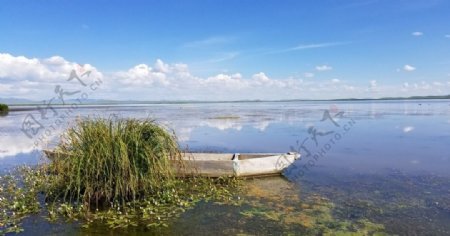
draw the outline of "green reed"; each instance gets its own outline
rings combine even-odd
[[[112,202],[118,202],[123,203],[136,200],[149,195],[153,195],[174,185],[175,175],[171,163],[180,159],[180,151],[174,134],[150,120],[124,119],[97,119],[79,120],[76,125],[65,132],[59,145],[56,147],[52,162],[49,168],[54,175],[52,192],[58,197],[63,197],[66,201],[90,204],[94,203],[101,204]]]

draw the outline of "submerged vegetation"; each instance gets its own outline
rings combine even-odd
[[[269,181],[254,180],[249,182],[244,189],[244,193],[246,197],[244,208],[240,213],[243,218],[247,220],[256,220],[264,221],[275,226],[278,224],[282,226],[281,231],[295,235],[300,233],[303,235],[385,235],[383,225],[374,223],[364,218],[349,220],[336,218],[333,213],[335,206],[330,200],[317,194],[304,195],[301,199],[299,194],[295,192],[291,183],[281,179],[267,180]]]
[[[16,173],[4,176],[0,180],[0,206],[3,211],[0,215],[0,234],[10,232],[21,232],[20,222],[31,214],[42,214],[50,221],[67,220],[80,220],[85,228],[92,224],[103,223],[112,228],[125,228],[131,226],[141,226],[148,227],[167,226],[169,219],[174,218],[200,201],[216,200],[225,203],[232,203],[233,194],[239,188],[239,181],[233,178],[220,178],[214,179],[203,177],[177,178],[173,170],[174,165],[181,169],[180,152],[174,134],[150,120],[123,119],[89,119],[80,121],[64,133],[54,152],[48,154],[52,162],[32,168],[28,167],[22,168]]]
[[[9,109],[8,105],[4,104],[1,104],[0,102],[0,116],[3,115],[7,115],[9,111]]]

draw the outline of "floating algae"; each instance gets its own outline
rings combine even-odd
[[[359,173],[355,179],[354,174],[341,174],[337,176],[324,172],[320,172],[316,175],[309,176],[315,180],[333,177],[333,184],[316,184],[309,186],[309,182],[305,181],[304,187],[311,191],[327,197],[335,203],[334,214],[339,219],[354,220],[365,218],[373,220],[384,225],[386,231],[398,235],[416,234],[421,235],[431,234],[436,235],[446,235],[450,233],[448,222],[450,218],[450,194],[449,177],[423,173],[406,173],[395,169],[373,173]]]
[[[240,119],[240,116],[234,115],[223,115],[219,116],[212,117],[209,119],[220,119],[229,120]]]
[[[282,231],[287,234],[294,234],[301,233],[307,235],[384,235],[384,229],[383,225],[373,223],[363,218],[352,221],[336,219],[333,215],[334,205],[327,199],[316,194],[308,195],[301,198],[292,185],[292,184],[280,178],[275,178],[265,181],[255,180],[246,184],[244,191],[246,199],[243,204],[250,206],[241,212],[241,216],[248,219],[258,218],[263,220],[276,222],[285,229]]]

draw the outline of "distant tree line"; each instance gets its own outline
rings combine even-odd
[[[9,109],[8,105],[4,104],[1,104],[0,102],[0,115],[7,115],[9,111]]]

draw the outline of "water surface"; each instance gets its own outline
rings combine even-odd
[[[249,186],[262,186],[266,189],[272,187],[277,196],[268,196],[258,192],[262,196],[247,196],[250,202],[239,207],[221,206],[205,203],[187,212],[170,227],[156,232],[149,232],[143,229],[131,229],[126,233],[185,234],[260,234],[270,232],[274,234],[289,233],[315,233],[307,227],[318,228],[320,224],[312,220],[305,206],[330,206],[330,212],[323,211],[319,217],[331,217],[336,226],[365,221],[384,226],[384,231],[391,234],[450,235],[450,111],[450,102],[446,100],[411,100],[407,101],[308,102],[273,102],[186,104],[171,104],[64,108],[48,111],[43,120],[41,112],[34,109],[12,112],[7,117],[0,117],[0,172],[4,172],[22,164],[36,164],[43,160],[41,150],[56,144],[62,131],[76,120],[85,117],[107,117],[113,115],[118,117],[151,118],[174,130],[178,137],[181,146],[193,151],[232,152],[278,152],[299,151],[303,158],[287,169],[284,177],[246,181]],[[100,226],[86,231],[74,224],[50,224],[37,217],[32,217],[25,222],[25,234],[52,231],[57,234],[61,232],[104,233],[110,231]],[[36,135],[26,136],[22,129],[24,120],[31,115],[42,125]],[[325,201],[324,205],[309,203],[314,200]],[[269,216],[276,217],[280,223],[273,222]],[[274,201],[283,203],[274,208]],[[257,208],[261,211],[257,215],[253,208]],[[291,195],[295,195],[299,198],[293,201]]]

